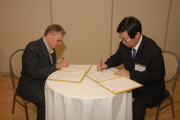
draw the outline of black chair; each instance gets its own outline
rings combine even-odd
[[[165,83],[168,84],[166,83],[173,82],[169,85],[171,85],[171,87],[168,91],[166,88],[164,98],[161,103],[157,106],[156,116],[155,120],[158,120],[159,114],[160,111],[165,108],[169,106],[171,106],[172,112],[172,117],[175,118],[174,106],[173,99],[173,95],[176,84],[177,79],[178,77],[180,66],[180,62],[177,56],[173,53],[169,51],[163,51],[163,55],[165,64],[165,68],[166,74],[164,80],[165,78]],[[168,101],[167,103],[164,101]]]
[[[21,106],[25,108],[25,110],[26,120],[29,120],[28,114],[28,110],[27,105],[29,103],[28,101],[23,99],[17,92],[17,89],[19,88],[17,88],[15,80],[17,80],[15,79],[19,80],[21,72],[22,66],[22,55],[24,51],[24,49],[20,49],[18,50],[13,53],[12,54],[10,57],[9,61],[10,73],[12,81],[12,83],[14,91],[13,103],[12,110],[12,114],[14,114],[15,104],[15,102],[19,103]],[[17,97],[21,98],[23,102],[20,102],[17,98]]]

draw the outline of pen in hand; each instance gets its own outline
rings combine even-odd
[[[63,61],[61,62],[66,66],[64,67],[68,67],[69,66],[69,62],[67,60],[66,61],[64,57],[61,57]]]
[[[100,62],[101,72],[102,70],[102,58]]]

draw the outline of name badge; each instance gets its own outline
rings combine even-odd
[[[146,70],[146,66],[139,64],[135,63],[135,70],[142,72]]]

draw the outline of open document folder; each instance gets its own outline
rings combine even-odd
[[[86,74],[89,70],[91,67],[91,65],[69,65],[68,67],[60,69],[61,70],[57,71],[49,77],[49,80],[66,81],[67,82],[81,82]]]
[[[116,76],[113,74],[116,72],[110,69],[105,69],[107,70],[92,72],[85,75],[87,76],[98,83],[99,84],[114,94],[118,94],[124,92],[137,88],[142,86],[144,86],[128,78],[124,77]]]

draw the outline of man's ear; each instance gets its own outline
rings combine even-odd
[[[53,37],[52,33],[48,33],[47,36],[48,38]]]
[[[140,32],[136,32],[138,33],[134,36],[137,38],[140,38],[141,35]]]

